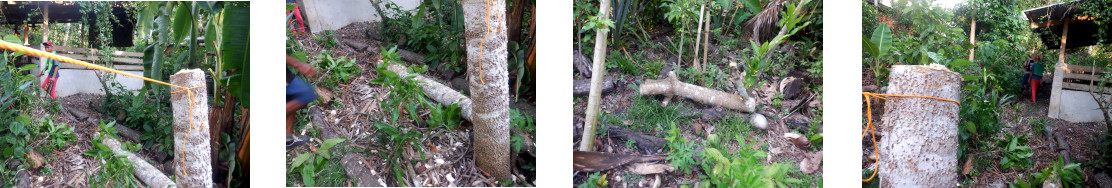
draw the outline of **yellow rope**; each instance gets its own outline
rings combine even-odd
[[[484,31],[484,36],[480,44],[479,53],[479,58],[480,64],[479,69],[480,79],[481,83],[485,85],[485,82],[483,78],[484,77],[482,73],[482,58],[483,54],[482,52],[485,42],[491,31],[491,30],[495,30],[490,26],[490,6],[491,0],[487,0],[485,6],[486,4],[486,19],[484,19],[487,29],[485,33]],[[495,31],[496,33],[501,32],[502,26],[503,25],[497,25],[499,26],[497,31]]]
[[[960,105],[960,102],[953,100],[935,97],[916,95],[905,95],[883,94],[879,94],[867,92],[861,92],[865,98],[867,108],[866,112],[868,119],[866,130],[863,131],[861,140],[863,140],[867,132],[872,134],[872,139],[874,147],[874,156],[877,156],[879,160],[877,143],[875,137],[875,131],[874,127],[872,123],[871,108],[871,102],[870,97],[875,97],[880,99],[887,100],[888,99],[880,96],[897,97],[913,97],[926,98],[947,101],[956,103]],[[869,182],[874,178],[876,174],[879,169],[879,164],[875,170],[874,168],[872,175],[867,179],[862,179],[862,182]]]
[[[126,76],[173,87],[181,88],[181,90],[176,91],[172,91],[172,93],[178,93],[185,90],[189,96],[189,104],[190,114],[189,123],[190,127],[185,139],[189,139],[187,138],[194,128],[193,123],[193,107],[194,105],[192,89],[206,86],[204,85],[188,88],[140,76],[117,70],[94,64],[89,63],[71,58],[54,54],[36,49],[0,40],[0,48],[25,53],[31,55],[52,59],[89,68],[113,73]],[[185,159],[184,151],[182,151],[182,171],[184,175],[188,176],[188,174],[185,170]]]

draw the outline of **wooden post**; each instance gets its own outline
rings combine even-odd
[[[1048,117],[1058,119],[1059,118],[1061,99],[1061,93],[1065,70],[1067,65],[1065,61],[1066,55],[1067,38],[1070,21],[1066,19],[1063,24],[1063,30],[1061,36],[1061,41],[1059,49],[1059,54],[1058,61],[1055,65],[1054,76],[1052,84],[1051,96],[1048,111]]]
[[[699,58],[699,44],[701,43],[702,39],[702,31],[704,15],[705,4],[703,4],[700,9],[698,24],[696,28],[697,32],[697,34],[695,42],[693,42],[694,46],[694,50],[693,59],[694,68],[698,71],[702,71]]]
[[[971,24],[970,35],[970,42],[973,46],[969,51],[969,56],[968,61],[973,61],[975,56],[976,42],[975,43],[976,18],[972,18]]]
[[[49,2],[40,2],[43,8],[42,38],[44,42],[48,41],[49,19]],[[39,58],[39,66],[41,67],[45,66],[49,59],[47,58]],[[46,82],[49,77],[45,77],[41,78],[42,82]],[[45,51],[45,46],[40,45],[40,50]],[[29,32],[25,32],[24,35],[29,35]],[[44,71],[42,74],[46,74]]]
[[[175,168],[174,172],[178,185],[182,187],[213,187],[210,151],[210,136],[208,118],[209,108],[207,98],[207,91],[204,72],[199,69],[187,69],[170,76],[171,84],[188,88],[192,93],[192,97],[185,89],[172,87],[171,101],[174,118],[173,122],[174,142]]]
[[[958,131],[960,105],[956,103],[937,99],[910,97],[888,97],[887,103],[884,107],[884,118],[878,129],[885,135],[879,143],[878,172],[882,187],[954,187],[958,182],[958,161],[957,157],[959,137]],[[903,95],[918,95],[960,101],[962,76],[939,65],[933,64],[928,66],[898,65],[892,66],[888,94]]]

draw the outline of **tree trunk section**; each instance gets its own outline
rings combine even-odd
[[[464,0],[463,7],[466,27],[465,32],[468,68],[467,73],[470,84],[470,92],[473,105],[471,119],[475,129],[474,144],[474,155],[478,167],[500,181],[509,181],[511,176],[510,147],[510,129],[508,111],[509,102],[508,93],[509,93],[507,63],[507,43],[505,9],[505,1]]]
[[[170,76],[171,84],[191,89],[193,96],[181,88],[172,88],[171,100],[174,118],[173,124],[174,136],[174,149],[175,159],[183,167],[174,171],[178,185],[185,187],[212,187],[212,173],[210,152],[211,152],[208,116],[209,108],[207,99],[204,72],[199,69],[187,69]],[[192,108],[190,105],[192,99]]]
[[[603,32],[599,29],[596,29],[595,43],[590,91],[588,95],[588,103],[585,115],[584,133],[577,151],[594,151],[595,131],[597,122],[597,116],[599,112],[599,105],[601,98],[602,84],[606,70],[604,65],[605,61],[607,33]],[[608,15],[610,7],[610,0],[601,0],[599,10],[601,15]],[[597,19],[605,20],[609,17],[601,16]],[[681,43],[681,53],[682,51],[682,41]]]
[[[879,144],[878,176],[882,179],[880,187],[955,187],[958,179],[958,160],[957,156],[960,104],[936,99],[913,97],[887,97],[888,101],[884,108],[884,118],[879,127],[884,136]],[[960,101],[962,76],[953,72],[940,65],[935,64],[930,66],[892,65],[888,94],[901,95],[920,95]]]
[[[135,176],[149,187],[178,187],[170,179],[157,168],[147,163],[147,161],[131,152],[122,149],[120,142],[113,138],[108,136],[103,136],[102,143],[109,147],[116,155],[125,155],[127,159],[133,163],[134,172]]]
[[[508,29],[509,40],[512,41],[520,42],[521,30],[523,16],[524,10],[524,4],[522,0],[512,0],[512,11],[508,15],[509,20],[508,25]]]

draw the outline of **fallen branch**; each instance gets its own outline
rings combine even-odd
[[[396,49],[396,53],[400,55],[402,60],[407,62],[414,63],[424,64],[425,56],[414,52],[402,49]],[[381,47],[361,43],[357,41],[351,40],[343,40],[343,43],[356,50],[356,51],[363,50],[367,52],[373,53],[377,53],[381,51]]]
[[[149,187],[177,187],[177,185],[158,169],[146,162],[147,161],[131,152],[126,151],[121,148],[120,142],[113,138],[109,137],[103,137],[102,143],[110,148],[116,155],[124,155],[127,159],[133,163],[134,174]]]
[[[635,163],[659,161],[666,159],[666,155],[632,155],[611,153],[582,151],[575,151],[573,154],[573,169],[578,171],[593,172],[606,170],[621,166],[630,163]]]
[[[590,91],[590,80],[573,80],[573,96],[580,96],[588,94]],[[614,90],[614,89],[617,84],[617,80],[609,76],[605,76],[604,80],[602,83],[602,94],[608,93]]]
[[[140,141],[139,139],[141,134],[134,130],[121,125],[122,124],[115,124],[114,126],[117,131],[117,134],[122,137],[126,138],[132,141]]]
[[[682,82],[678,80],[674,72],[669,72],[667,78],[658,80],[650,79],[646,80],[640,87],[640,95],[664,95],[668,97],[677,96],[688,98],[701,103],[719,106],[748,113],[754,112],[756,101],[749,97],[744,97],[740,95],[732,94]]]

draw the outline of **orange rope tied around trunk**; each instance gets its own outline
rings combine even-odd
[[[960,105],[960,102],[953,100],[936,97],[925,96],[917,95],[905,95],[883,94],[879,94],[867,92],[862,92],[866,102],[866,112],[868,120],[866,130],[863,131],[861,140],[863,140],[867,133],[872,133],[872,139],[874,147],[874,156],[877,156],[879,159],[877,146],[875,136],[875,129],[872,123],[871,108],[871,97],[875,97],[881,99],[886,100],[888,99],[880,96],[897,97],[913,97],[933,99],[951,102],[953,102]],[[879,169],[879,164],[868,179],[862,179],[862,182],[869,182],[874,178],[876,174]]]
[[[485,42],[491,31],[491,30],[495,30],[490,26],[490,7],[492,0],[486,0],[485,4],[486,6],[486,19],[484,19],[487,29],[485,33],[484,31],[484,36],[480,44],[479,55],[479,63],[480,61],[479,73],[481,83],[485,85],[485,80],[483,79],[482,68],[482,58],[483,54],[482,52]],[[501,32],[502,26],[503,25],[497,25],[499,26],[497,31],[493,31],[497,33]]]
[[[190,124],[189,133],[185,136],[186,140],[193,129],[200,129],[200,127],[195,128],[193,122],[193,107],[194,105],[192,88],[193,89],[206,86],[204,85],[188,88],[181,86],[174,85],[169,83],[140,76],[117,70],[71,58],[54,54],[29,47],[0,40],[0,48],[25,53],[31,55],[52,59],[68,63],[117,74],[140,79],[151,82],[178,88],[182,89],[177,91],[172,91],[172,93],[178,93],[185,90],[189,96],[189,107],[190,111],[189,126]],[[181,162],[183,168],[181,169],[183,173],[188,176],[188,174],[185,170],[185,156]],[[183,155],[184,156],[184,151],[182,151]]]

